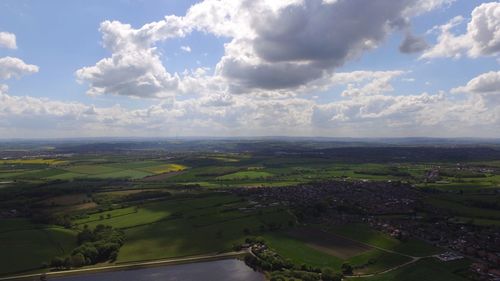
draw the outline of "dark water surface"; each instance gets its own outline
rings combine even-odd
[[[53,278],[49,278],[49,280],[62,281],[265,281],[263,274],[254,271],[239,260],[233,259],[215,261],[156,267],[152,268],[123,270],[119,271],[96,273],[92,273],[76,276]]]

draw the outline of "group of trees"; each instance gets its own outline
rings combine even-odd
[[[275,272],[272,272],[270,280],[273,281],[299,280],[308,281],[341,281],[343,276],[341,273],[336,272],[330,268],[325,268],[321,270],[312,271],[296,270],[287,270]]]
[[[58,225],[67,228],[71,228],[72,224],[70,216],[66,215],[57,214],[53,214],[46,212],[38,212],[31,215],[31,221],[38,224]]]
[[[107,261],[112,261],[116,260],[120,248],[124,242],[124,233],[120,230],[114,229],[110,226],[98,225],[93,231],[86,227],[78,234],[77,238],[79,246],[72,251],[71,255],[65,258],[59,257],[53,258],[50,265],[55,268],[61,268],[80,267],[85,265],[89,265]]]
[[[289,280],[291,278],[308,281],[341,281],[344,274],[348,275],[353,273],[353,268],[348,264],[343,264],[341,269],[343,273],[333,271],[335,270],[328,268],[320,269],[305,265],[300,266],[296,265],[288,259],[284,259],[278,254],[265,246],[265,242],[263,238],[259,237],[251,237],[246,239],[246,244],[260,245],[259,250],[253,254],[246,255],[244,260],[247,265],[255,269],[271,272],[271,281]]]
[[[129,194],[122,199],[123,202],[144,201],[147,200],[155,199],[159,199],[169,197],[171,196],[171,193],[163,191],[143,191],[141,192]]]

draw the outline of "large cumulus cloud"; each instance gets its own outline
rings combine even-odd
[[[452,29],[464,21],[464,17],[457,16],[444,25],[437,27],[440,32],[438,37],[437,44],[425,52],[421,58],[455,57],[459,57],[465,54],[470,57],[489,56],[497,56],[500,52],[500,2],[482,3],[471,12],[471,19],[468,23],[466,32],[462,34],[455,34]]]
[[[103,35],[103,45],[112,52],[111,57],[103,59],[93,66],[85,67],[76,72],[78,79],[89,84],[89,94],[112,94],[143,97],[162,97],[186,92],[185,80],[176,73],[170,73],[162,63],[155,45],[159,42],[173,38],[186,36],[195,30],[229,38],[229,42],[224,47],[224,54],[216,66],[213,74],[202,81],[215,80],[226,85],[224,89],[232,94],[265,91],[285,91],[302,87],[332,74],[336,68],[378,46],[392,31],[407,27],[411,17],[451,2],[453,0],[339,0],[335,1],[313,0],[291,0],[281,1],[259,0],[206,0],[192,6],[184,16],[169,15],[162,20],[146,24],[136,29],[129,25],[114,21],[103,21],[100,30]],[[183,77],[192,84],[192,77]]]

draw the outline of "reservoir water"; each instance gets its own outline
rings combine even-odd
[[[48,280],[61,281],[265,281],[264,275],[246,266],[244,262],[236,259],[214,261],[157,267],[140,269],[135,269],[107,272],[85,274],[76,276],[52,278],[48,278]]]

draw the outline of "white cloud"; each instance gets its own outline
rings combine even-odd
[[[112,56],[99,61],[96,65],[80,69],[76,73],[78,80],[89,84],[89,94],[111,94],[140,97],[163,97],[183,93],[185,79],[193,85],[193,77],[179,78],[177,74],[168,72],[161,62],[160,55],[155,47],[158,42],[173,38],[186,36],[195,30],[229,38],[229,42],[224,47],[224,54],[210,77],[199,78],[204,81],[215,80],[228,86],[219,86],[228,90],[231,94],[263,92],[280,95],[284,92],[306,86],[331,75],[338,67],[376,47],[393,31],[407,26],[408,18],[452,2],[451,0],[407,0],[394,2],[390,0],[329,1],[319,0],[292,0],[280,1],[258,0],[206,0],[192,6],[184,16],[167,16],[162,20],[150,23],[134,30],[130,25],[114,21],[104,21],[101,26],[104,47],[112,51]]]
[[[454,88],[451,92],[461,92],[481,94],[491,94],[493,93],[500,94],[500,71],[494,72],[496,71],[492,71],[480,75],[470,80],[465,86]]]
[[[99,107],[78,102],[68,102],[25,96],[14,96],[7,94],[7,88],[0,86],[0,130],[9,136],[36,136],[40,137],[71,136],[129,136],[133,135],[150,136],[194,135],[241,136],[262,135],[384,136],[499,136],[496,128],[500,121],[500,100],[493,98],[498,96],[491,93],[490,88],[498,82],[495,73],[471,80],[464,88],[471,95],[459,96],[449,96],[445,93],[430,94],[426,93],[409,95],[387,95],[385,90],[358,95],[347,95],[338,100],[325,103],[319,99],[250,95],[212,94],[180,100],[170,99],[137,109],[128,109],[118,105],[107,107]],[[340,73],[335,79],[339,86],[358,82],[361,88],[385,77],[398,77],[397,73],[392,73],[366,72]]]
[[[417,5],[412,6],[410,9],[410,14],[419,14],[431,11],[437,8],[442,7],[446,7],[450,5],[455,2],[457,1],[455,0],[420,0],[422,1],[418,1]]]
[[[190,46],[181,46],[180,49],[185,52],[190,53],[192,51]]]
[[[500,22],[500,2],[492,2],[488,3],[484,3],[475,8],[472,12],[470,21],[467,25],[467,29],[464,34],[456,35],[453,31],[454,28],[465,20],[459,16],[454,18],[448,23],[437,28],[440,32],[438,39],[437,44],[425,52],[421,58],[453,57],[452,58],[460,57],[465,54],[470,57],[475,58],[481,56],[495,56],[500,54]]]
[[[0,32],[0,47],[3,47],[11,49],[15,49],[17,48],[16,41],[16,35],[8,32]]]
[[[409,32],[409,18],[453,2],[445,0],[295,0],[274,1],[254,0],[206,0],[191,7],[184,16],[169,16],[138,28],[115,21],[106,21],[101,24],[102,44],[112,54],[93,65],[76,70],[77,80],[89,85],[88,95],[108,94],[156,99],[143,108],[128,108],[118,105],[106,107],[25,96],[8,95],[6,86],[0,86],[0,131],[10,136],[128,136],[217,135],[221,136],[276,135],[373,136],[500,136],[496,127],[500,124],[499,72],[486,73],[451,91],[468,93],[464,95],[451,95],[447,93],[394,93],[393,80],[413,82],[414,78],[404,78],[411,71],[399,70],[338,72],[339,67],[381,44],[394,29]],[[173,74],[163,62],[158,46],[161,41],[187,36],[194,30],[228,38],[222,57],[214,68],[200,67]],[[448,51],[457,54],[492,53],[492,44],[485,44],[479,49],[461,39],[444,39],[458,37],[451,30],[464,19],[457,18],[445,26],[439,27]],[[4,58],[5,63],[16,67],[0,67],[0,77],[5,79],[39,71],[36,66],[28,65],[16,58]],[[417,52],[424,48],[423,40],[408,33],[403,52]],[[475,21],[474,26],[483,26],[478,22],[490,22],[491,15]],[[187,52],[190,46],[181,46]]]
[[[20,78],[21,76],[38,72],[39,70],[38,66],[34,65],[27,64],[19,58],[9,57],[2,57],[0,60],[0,79]]]
[[[379,95],[385,93],[390,92],[394,90],[390,81],[395,78],[405,73],[402,71],[381,71],[377,72],[373,72],[363,80],[367,78],[371,80],[369,82],[361,86],[349,82],[346,90],[342,92],[342,96],[350,96],[373,95]]]
[[[90,89],[86,92],[90,95],[110,94],[121,95],[136,97],[166,97],[171,96],[178,86],[178,77],[176,74],[172,75],[166,71],[155,48],[152,47],[150,32],[151,26],[146,26],[141,30],[134,30],[128,25],[117,22],[104,21],[101,25],[100,29],[103,34],[103,45],[113,51],[112,57],[100,60],[95,66],[87,67],[77,70],[76,75],[79,81],[89,83]],[[155,28],[155,36],[169,36],[169,27],[159,28]]]

